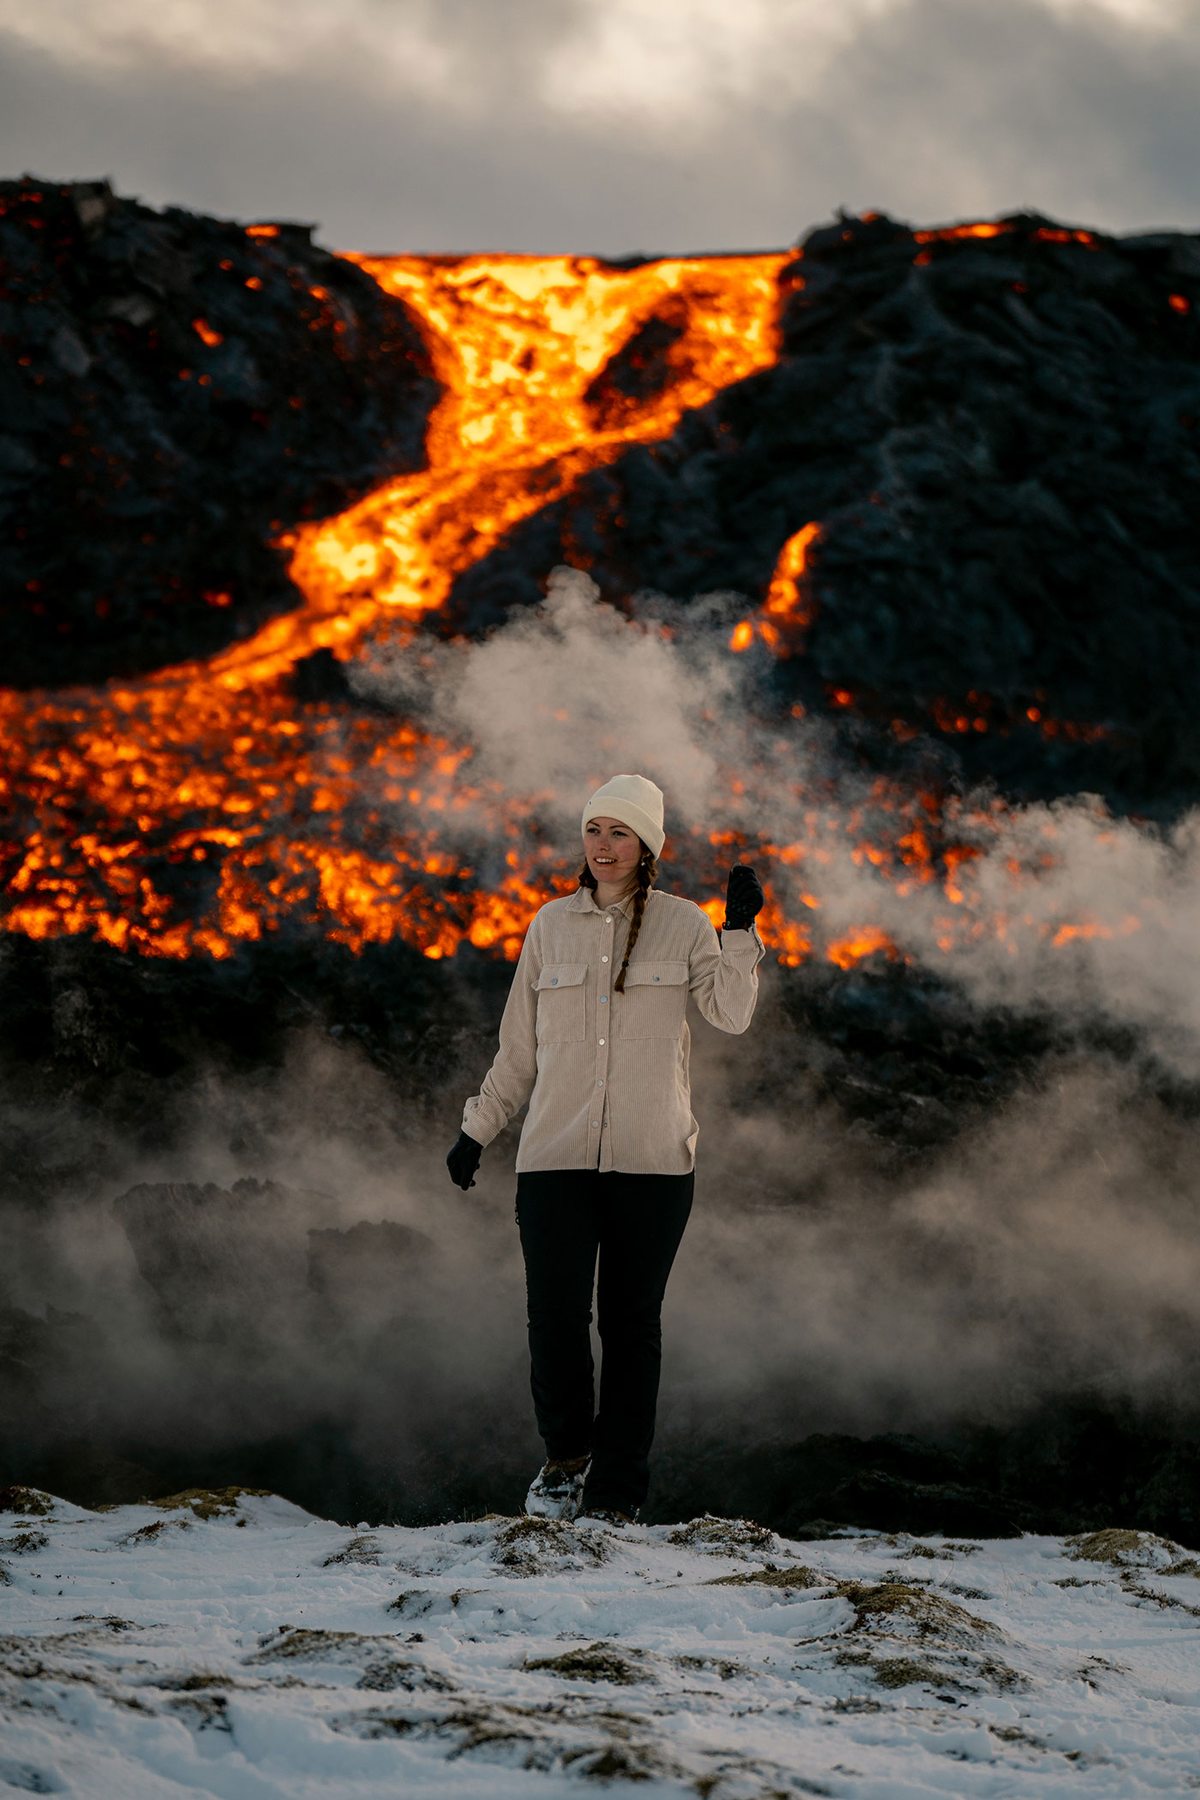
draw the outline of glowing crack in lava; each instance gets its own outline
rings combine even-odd
[[[781,280],[788,254],[665,260],[625,270],[580,257],[351,258],[421,318],[443,393],[428,427],[426,468],[390,481],[341,516],[283,538],[303,605],[217,655],[102,688],[0,694],[1,794],[15,829],[6,846],[7,929],[37,937],[83,932],[123,949],[169,957],[228,956],[235,945],[298,923],[355,948],[399,935],[433,959],[452,954],[464,939],[513,959],[535,906],[574,881],[560,854],[533,852],[536,796],[521,802],[471,781],[470,749],[344,702],[298,702],[286,679],[296,662],[322,648],[346,660],[384,620],[401,645],[446,598],[455,580],[518,523],[634,444],[665,439],[686,411],[776,360]],[[830,860],[829,836],[860,833],[851,856],[897,872],[896,884],[940,882],[947,901],[945,947],[955,940],[956,868],[977,851],[931,852],[928,827],[936,802],[879,785],[872,821],[812,810],[805,844],[754,843],[715,831],[704,846],[706,866],[742,853],[764,857],[768,904],[760,921],[777,960],[795,965],[815,953],[807,919],[788,917],[769,871]],[[737,626],[729,650],[744,650],[755,633],[778,654],[794,654],[812,620],[803,578],[819,523],[800,520],[781,552],[758,619]],[[593,382],[646,321],[665,312],[683,324],[665,352],[666,378],[652,395],[596,402]],[[504,878],[482,883],[446,849],[451,815],[466,809],[493,820],[492,836],[507,840]],[[900,955],[888,933],[868,923],[823,945],[823,954],[844,967],[876,951]],[[704,905],[717,923],[723,906],[716,893]],[[819,902],[805,890],[800,903],[811,915]]]

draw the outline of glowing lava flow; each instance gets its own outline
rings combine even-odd
[[[285,538],[303,605],[217,655],[100,689],[0,695],[0,799],[12,824],[0,846],[9,930],[39,937],[78,932],[145,954],[222,956],[291,922],[357,948],[398,935],[433,958],[451,955],[464,940],[515,958],[531,911],[574,876],[558,851],[537,847],[537,795],[520,802],[470,781],[470,750],[348,703],[299,703],[286,680],[296,662],[322,648],[345,660],[384,619],[401,646],[446,599],[455,580],[519,523],[634,444],[664,439],[687,411],[775,360],[781,272],[794,255],[660,261],[625,270],[580,257],[353,258],[422,319],[443,393],[428,429],[426,469],[387,483],[350,511]],[[795,872],[842,857],[877,867],[895,895],[937,882],[947,902],[943,947],[1010,922],[972,916],[961,875],[999,824],[992,818],[964,820],[960,848],[931,849],[938,803],[880,783],[869,820],[831,805],[805,812],[798,791],[790,797],[804,842],[750,844],[716,831],[697,851],[763,856],[768,903],[759,922],[779,962],[796,965],[815,953],[807,919],[789,917],[780,891]],[[777,655],[797,653],[813,617],[803,577],[821,526],[810,520],[785,543],[759,614],[737,625],[729,649],[745,649],[757,634]],[[604,396],[596,381],[650,319],[672,325],[653,394]],[[843,968],[871,953],[901,954],[882,926],[842,924],[828,930],[822,954]],[[470,840],[465,815],[506,873],[483,878],[444,847]],[[821,905],[807,884],[794,890],[809,915]],[[723,905],[714,895],[704,906],[716,923]]]
[[[529,912],[552,888],[510,848],[507,876],[483,892],[441,847],[448,810],[485,807],[497,835],[522,842],[524,818],[508,797],[471,787],[459,773],[470,752],[393,721],[295,701],[283,681],[297,660],[323,647],[345,658],[384,613],[410,625],[444,600],[456,575],[483,556],[512,526],[630,445],[667,436],[685,411],[774,360],[780,271],[792,256],[778,255],[664,261],[618,270],[587,258],[354,259],[423,317],[444,393],[429,427],[426,469],[386,485],[341,518],[303,529],[288,541],[304,605],[216,656],[103,689],[0,696],[1,796],[17,829],[5,847],[9,929],[37,936],[84,931],[119,946],[162,955],[229,954],[234,941],[259,938],[293,916],[356,948],[400,933],[433,957],[452,953],[462,938],[515,955]],[[585,395],[596,375],[664,302],[686,321],[668,354],[663,390],[624,408],[620,424],[597,421]]]

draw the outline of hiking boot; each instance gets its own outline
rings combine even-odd
[[[637,1513],[630,1514],[620,1508],[600,1507],[591,1507],[578,1515],[581,1521],[596,1520],[621,1528],[636,1522]]]
[[[563,1461],[548,1460],[533,1481],[527,1493],[524,1510],[527,1515],[573,1521],[578,1512],[591,1459],[589,1454],[581,1458]]]

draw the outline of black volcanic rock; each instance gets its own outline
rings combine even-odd
[[[675,295],[650,315],[594,378],[583,396],[596,429],[618,429],[639,404],[668,386],[674,373],[669,353],[687,332],[687,303]]]
[[[541,576],[557,561],[588,562],[607,600],[649,591],[680,598],[732,588],[761,603],[785,540],[812,520],[822,529],[808,556],[815,616],[802,656],[780,665],[780,689],[820,708],[833,688],[849,689],[861,717],[948,732],[968,777],[989,776],[1018,797],[1090,788],[1114,802],[1167,812],[1200,795],[1200,728],[1193,699],[1200,656],[1200,234],[1117,237],[1076,232],[1033,215],[997,220],[993,235],[939,235],[876,216],[814,230],[781,276],[781,356],[774,366],[723,391],[661,443],[636,446],[523,524],[457,581],[444,618],[448,629],[484,630],[510,607],[537,601]]]
[[[157,1299],[163,1335],[201,1341],[258,1343],[259,1337],[285,1327],[305,1286],[305,1261],[288,1221],[296,1209],[297,1197],[277,1183],[241,1178],[228,1191],[213,1184],[175,1183],[139,1184],[114,1200],[114,1212],[128,1236],[140,1274]]]
[[[297,603],[282,552],[269,543],[295,522],[338,511],[389,475],[421,466],[426,421],[437,391],[421,334],[409,310],[351,263],[316,247],[302,224],[250,228],[173,208],[160,212],[114,195],[106,183],[52,184],[28,178],[0,185],[0,685],[55,685],[133,672],[211,653]]]

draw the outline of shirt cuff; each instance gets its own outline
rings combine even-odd
[[[748,928],[721,928],[720,935],[722,953],[731,952],[739,955],[749,947],[753,946],[756,961],[766,954],[766,947],[758,931],[757,925],[752,923]]]
[[[476,1102],[474,1111],[469,1101],[461,1119],[460,1129],[485,1148],[504,1130],[508,1120],[503,1120],[498,1126],[490,1111]]]

